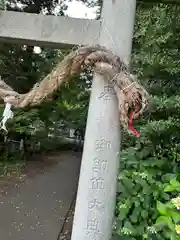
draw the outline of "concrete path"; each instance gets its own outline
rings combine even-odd
[[[22,183],[18,184],[13,187],[9,187],[6,195],[0,197],[0,239],[3,240],[57,240],[58,235],[63,225],[64,219],[68,211],[76,193],[79,174],[80,162],[80,155],[69,153],[64,153],[58,157],[58,163],[53,166],[46,168],[44,172],[37,175],[32,178],[27,179]]]

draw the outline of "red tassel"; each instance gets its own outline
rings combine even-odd
[[[137,132],[137,131],[133,126],[134,113],[132,111],[130,114],[129,127],[129,128],[138,138],[140,135],[141,134]],[[138,110],[138,103],[136,106],[136,113]]]

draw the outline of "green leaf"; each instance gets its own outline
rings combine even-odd
[[[133,190],[134,186],[134,185],[131,179],[126,178],[125,177],[122,181],[125,187],[129,190]]]
[[[155,225],[159,227],[162,227],[167,226],[168,218],[165,216],[161,216],[157,218],[156,221]]]
[[[147,219],[148,217],[148,211],[146,210],[142,210],[141,213],[141,215],[143,219]]]
[[[173,211],[171,211],[171,215],[173,220],[176,224],[180,222],[180,214],[177,210],[177,212]]]
[[[173,185],[169,185],[165,187],[164,190],[166,192],[172,192],[176,190],[176,187],[172,186]]]
[[[180,237],[177,238],[176,234],[172,233],[170,237],[170,240],[180,240]]]
[[[166,238],[167,239],[171,239],[172,233],[172,231],[167,230],[169,231],[164,231],[164,235]]]
[[[156,220],[156,224],[155,222],[156,227],[160,227],[160,229],[161,229],[166,226],[168,226],[170,230],[171,229],[173,232],[175,229],[175,227],[171,218],[172,217],[163,216],[158,217]]]
[[[130,221],[127,220],[124,225],[124,227],[128,229],[133,232],[134,231],[134,227],[133,226],[130,222]]]
[[[174,178],[175,179],[171,179],[170,182],[170,184],[166,185],[166,187],[164,189],[165,192],[167,192],[180,191],[180,182],[178,181]]]
[[[141,207],[135,207],[134,210],[133,210],[131,215],[130,216],[131,221],[134,223],[138,222],[138,218],[141,212]]]
[[[179,183],[176,179],[172,179],[171,178],[170,183],[173,187],[178,188],[180,187],[180,181]]]
[[[168,226],[173,232],[175,230],[175,226],[173,222],[171,217],[168,217]]]
[[[125,219],[129,211],[129,207],[125,207],[127,208],[120,208],[119,211],[118,219],[121,220]]]
[[[160,214],[165,215],[167,214],[167,209],[166,205],[162,203],[159,201],[157,201],[157,209]]]
[[[120,193],[122,192],[123,194],[126,190],[126,189],[122,183],[118,182],[117,187],[117,192]]]

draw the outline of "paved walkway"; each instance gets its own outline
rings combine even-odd
[[[45,169],[43,173],[39,173],[32,177],[27,179],[23,182],[14,186],[9,187],[6,195],[0,197],[0,240],[57,240],[58,235],[63,225],[64,219],[68,211],[76,193],[79,174],[80,160],[80,154],[64,153],[58,156],[58,163]]]

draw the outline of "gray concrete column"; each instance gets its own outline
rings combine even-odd
[[[113,89],[102,76],[95,74],[93,82],[86,130],[84,148],[81,167],[75,212],[72,236],[71,240],[108,240],[111,238],[112,230],[112,225],[114,214],[116,194],[116,186],[119,161],[120,139],[120,132],[119,115],[116,96]],[[101,22],[100,44],[105,46],[113,51],[126,61],[129,61],[130,57],[132,42],[133,30],[135,14],[136,0],[104,0]]]

